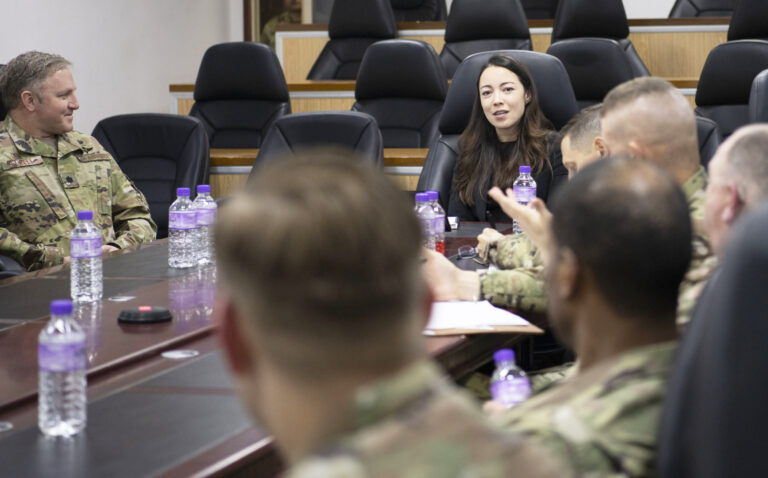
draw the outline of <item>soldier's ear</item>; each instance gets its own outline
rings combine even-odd
[[[560,300],[567,300],[574,297],[579,287],[579,278],[582,271],[577,257],[571,249],[567,248],[562,248],[556,253],[558,254],[556,276],[555,278],[558,282],[557,292]]]
[[[214,310],[214,320],[218,329],[218,335],[222,344],[229,366],[235,376],[245,376],[250,375],[253,367],[253,357],[249,347],[246,335],[247,331],[243,330],[238,318],[238,313],[235,306],[231,300],[222,294],[217,298]]]
[[[24,90],[21,94],[21,104],[27,111],[31,112],[35,111],[38,101],[39,103],[37,96],[32,92],[28,90]]]

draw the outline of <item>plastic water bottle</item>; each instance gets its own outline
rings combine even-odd
[[[524,401],[530,396],[531,390],[529,379],[523,370],[516,365],[514,351],[510,349],[499,349],[494,354],[494,359],[496,366],[491,379],[490,392],[493,400],[509,407],[516,405]]]
[[[171,205],[169,209],[169,257],[168,262],[170,267],[177,268],[186,268],[194,266],[196,263],[195,251],[196,221],[196,214],[192,207],[192,203],[189,198],[190,194],[190,188],[177,188],[177,198]]]
[[[434,212],[429,204],[427,193],[416,193],[415,198],[416,201],[415,210],[417,216],[421,222],[422,228],[422,236],[423,246],[431,250],[435,250],[434,220],[435,216]]]
[[[213,226],[215,219],[217,208],[216,202],[210,195],[210,185],[197,185],[197,196],[192,204],[196,213],[197,235],[196,241],[197,251],[197,261],[198,265],[205,265],[213,263],[214,259]]]
[[[428,198],[430,206],[432,209],[435,217],[434,220],[434,226],[433,231],[435,239],[435,250],[441,254],[445,254],[445,218],[446,214],[439,202],[439,193],[436,191],[427,191]]]
[[[74,435],[83,430],[86,424],[86,335],[72,317],[73,303],[67,300],[56,300],[51,303],[51,319],[40,333],[38,349],[39,382],[38,427],[44,435],[65,437]]]
[[[531,174],[531,166],[519,166],[519,175],[513,184],[513,188],[516,201],[521,204],[525,205],[532,201],[536,196],[536,183]],[[513,233],[521,233],[523,232],[516,221],[513,221]]]
[[[100,230],[92,223],[93,215],[92,211],[79,211],[77,215],[78,221],[70,236],[70,255],[71,265],[70,269],[71,289],[71,299],[76,302],[92,302],[101,300],[103,289],[102,264],[102,238]]]

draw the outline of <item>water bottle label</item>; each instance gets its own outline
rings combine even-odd
[[[529,379],[521,377],[517,379],[497,381],[491,384],[490,390],[493,400],[506,405],[515,405],[524,401],[529,397],[531,392]]]
[[[434,235],[434,221],[431,217],[430,219],[423,219],[421,220],[424,239],[426,239]]]
[[[536,187],[516,186],[514,188],[514,192],[515,200],[520,203],[526,204],[532,201],[536,196]]]
[[[436,216],[434,220],[434,224],[433,228],[434,234],[444,234],[445,230],[445,216],[443,215],[438,215],[440,216]]]
[[[70,239],[70,254],[71,258],[92,258],[101,256],[102,238],[98,237],[99,238],[84,238]]]
[[[169,211],[169,229],[184,230],[195,229],[197,225],[197,213],[194,211]]]
[[[38,356],[39,370],[45,372],[67,372],[85,370],[86,366],[85,341],[81,342],[69,343],[39,343],[38,350]]]
[[[208,209],[197,209],[197,217],[196,221],[198,226],[206,226],[213,225],[215,220],[216,213],[216,209],[212,208]]]

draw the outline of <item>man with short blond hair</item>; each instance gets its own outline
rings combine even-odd
[[[0,71],[0,92],[8,113],[0,128],[0,254],[11,257],[29,271],[69,261],[69,234],[76,225],[78,211],[89,210],[93,211],[94,223],[101,231],[104,251],[120,249],[155,239],[157,228],[150,216],[148,204],[143,195],[125,175],[112,157],[93,137],[73,131],[73,113],[79,108],[74,80],[68,67],[70,63],[61,56],[31,50],[15,58]]]

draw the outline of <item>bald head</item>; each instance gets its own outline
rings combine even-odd
[[[705,227],[714,251],[719,255],[724,249],[730,236],[730,231],[735,221],[743,214],[744,210],[749,209],[768,197],[768,124],[755,124],[738,129],[720,146],[709,164],[709,182],[706,193],[705,214]]]
[[[646,77],[632,80],[616,87],[608,93],[604,101],[601,125],[603,138],[610,154],[625,154],[653,162],[674,177],[679,184],[684,183],[700,166],[696,122],[694,114],[687,100],[672,84],[660,78]]]

